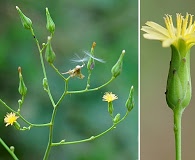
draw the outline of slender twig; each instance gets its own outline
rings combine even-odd
[[[52,115],[51,122],[50,121],[51,124],[49,130],[49,138],[46,150],[44,156],[43,160],[47,160],[48,159],[51,148],[53,136],[53,129],[55,117],[57,111],[57,107],[54,107]]]
[[[175,141],[176,157],[176,160],[181,160],[181,124],[182,114],[183,110],[176,108],[178,109],[173,111],[174,113],[174,125]]]
[[[88,75],[87,82],[85,90],[89,90],[88,89],[90,86],[90,82],[91,74],[91,70],[88,70]]]
[[[0,137],[0,142],[4,147],[10,154],[13,158],[15,160],[19,160],[12,150],[10,150],[10,149]]]
[[[100,86],[95,88],[82,90],[76,91],[67,91],[67,94],[72,94],[81,93],[94,91],[98,90],[104,87],[114,80],[115,78],[116,77],[112,77],[109,81],[104,84]]]
[[[13,112],[17,115],[26,123],[30,126],[33,127],[38,127],[49,126],[50,124],[51,123],[39,124],[35,124],[31,123],[24,118],[19,112],[17,112],[8,106],[4,101],[0,99],[0,103],[4,105],[2,106],[4,106],[9,110],[12,112]]]
[[[32,34],[36,42],[38,49],[38,50],[40,54],[40,58],[43,72],[44,78],[48,79],[47,78],[47,76],[44,63],[43,58],[43,54],[42,53],[44,49],[45,45],[41,50],[41,47],[40,47],[38,39],[36,37],[34,32],[32,28],[30,28]],[[51,102],[54,107],[55,105],[55,103],[52,96],[50,91],[49,84],[48,85],[47,92],[49,96]]]
[[[56,114],[57,110],[57,109],[59,105],[66,95],[66,94],[68,87],[68,82],[69,78],[68,77],[65,81],[65,87],[64,91],[62,95],[54,107],[50,123],[51,123],[51,125],[49,129],[49,138],[47,146],[43,160],[47,160],[49,156],[50,151],[52,146],[53,134],[53,127]]]
[[[54,64],[50,64],[52,67],[58,74],[65,82],[67,80],[58,70],[55,66]]]
[[[90,138],[85,139],[76,141],[64,142],[64,140],[61,141],[57,143],[53,143],[50,145],[55,146],[63,145],[72,144],[76,144],[90,141],[94,140],[104,135],[110,131],[116,128],[117,124],[118,124],[124,120],[127,116],[129,114],[128,110],[122,119],[115,123],[113,123],[113,125],[109,128],[103,132],[95,136],[91,136]]]

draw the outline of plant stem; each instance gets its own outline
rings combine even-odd
[[[45,78],[47,79],[47,76],[45,66],[44,64],[42,52],[43,52],[44,48],[42,50],[39,44],[39,42],[35,35],[34,30],[33,32],[33,28],[30,28],[31,32],[31,33],[33,36],[35,40],[36,44],[37,45],[40,56],[41,66],[42,64],[42,69],[44,77]],[[51,102],[54,108],[55,104],[55,103],[51,94],[50,89],[48,84],[48,90],[47,88],[48,92],[47,92]]]
[[[51,123],[41,124],[33,124],[26,120],[22,115],[11,108],[2,100],[0,98],[0,103],[4,105],[3,106],[7,108],[9,110],[13,112],[17,115],[26,123],[32,127],[38,127],[49,126],[50,124]]]
[[[56,71],[61,78],[65,81],[67,80],[58,70],[55,66],[54,64],[50,64],[52,68]]]
[[[53,129],[55,117],[57,110],[57,106],[55,106],[53,110],[51,121],[50,123],[51,123],[50,127],[49,128],[49,138],[47,147],[45,153],[43,160],[47,160],[49,156],[50,151],[52,146],[51,147],[53,136]]]
[[[182,117],[183,109],[178,108],[175,110],[173,110],[174,114],[174,126],[175,142],[175,148],[176,152],[175,150],[176,156],[176,160],[181,160],[181,121]]]
[[[13,151],[10,150],[10,149],[0,137],[0,142],[4,147],[10,154],[13,158],[15,160],[19,160],[16,156]]]
[[[94,140],[104,135],[110,131],[116,128],[116,126],[126,118],[129,113],[128,111],[127,111],[123,118],[116,123],[112,123],[114,124],[109,128],[103,132],[95,136],[92,136],[89,138],[75,141],[65,142],[62,141],[57,143],[52,143],[51,146],[57,146],[61,145],[76,144],[86,142]]]
[[[112,82],[115,78],[116,77],[111,77],[111,79],[107,82],[104,84],[100,86],[95,88],[89,89],[86,88],[85,90],[73,91],[67,91],[67,94],[74,94],[87,92],[99,90],[100,89]]]

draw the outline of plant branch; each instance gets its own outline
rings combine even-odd
[[[4,141],[0,138],[0,142],[4,147],[10,154],[13,158],[15,160],[19,160],[12,150],[6,145]]]
[[[100,89],[104,87],[114,80],[115,78],[116,77],[112,77],[109,81],[102,85],[98,87],[90,89],[87,89],[87,88],[83,90],[75,91],[67,91],[67,94],[71,94],[82,93],[86,92],[95,91]]]
[[[9,110],[12,112],[13,112],[17,115],[26,123],[32,127],[38,127],[49,126],[50,124],[51,123],[41,124],[35,124],[31,123],[24,118],[19,112],[17,112],[8,106],[4,101],[0,99],[0,103],[4,104],[2,105],[4,106]]]
[[[128,111],[127,111],[123,118],[117,122],[116,123],[112,123],[114,124],[109,128],[103,132],[95,136],[91,136],[91,137],[86,139],[75,141],[66,142],[63,140],[57,143],[52,143],[51,146],[68,145],[66,144],[76,144],[90,141],[94,140],[102,136],[112,130],[116,128],[117,124],[118,124],[124,120],[127,116],[129,113]]]
[[[38,50],[40,54],[40,58],[43,72],[44,78],[48,79],[47,78],[47,76],[44,63],[43,58],[43,57],[42,53],[45,47],[45,46],[41,49],[40,45],[39,44],[38,39],[36,37],[34,32],[32,28],[30,28],[32,34],[36,42],[38,49]],[[47,92],[53,106],[55,106],[55,103],[52,96],[50,91],[49,84],[48,85],[48,90],[47,88],[48,92]]]

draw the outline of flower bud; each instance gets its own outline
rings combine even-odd
[[[190,50],[186,45],[185,41],[182,39],[180,39],[179,38],[177,47],[176,47],[173,45],[171,46],[172,52],[171,60],[170,65],[167,83],[166,92],[165,91],[166,96],[166,100],[169,107],[173,110],[180,108],[182,110],[189,105],[191,98],[191,85],[190,66]]]
[[[46,8],[46,12],[47,22],[46,27],[49,32],[53,34],[55,31],[55,25],[50,15],[48,8]]]
[[[125,52],[125,50],[123,50],[117,62],[112,68],[111,70],[112,76],[116,78],[119,74],[120,76],[121,70],[122,72],[123,59]]]
[[[18,101],[19,106],[21,106],[23,102],[22,101],[20,98]]]
[[[48,37],[48,40],[45,53],[45,58],[49,63],[53,63],[55,59],[56,56],[52,48],[51,43],[51,37]]]
[[[18,90],[21,95],[24,96],[26,95],[27,91],[27,87],[25,85],[22,74],[21,67],[18,67],[19,77],[19,86]]]
[[[119,113],[114,117],[113,122],[116,123],[120,120],[120,114]]]
[[[127,100],[125,105],[127,109],[129,112],[133,109],[134,105],[134,90],[133,85],[130,90],[130,92]]]
[[[29,18],[25,16],[19,8],[17,5],[16,8],[18,12],[21,19],[22,24],[25,29],[29,29],[32,28],[32,22]]]
[[[48,82],[46,78],[44,78],[43,81],[43,87],[46,92],[48,89]]]
[[[10,146],[10,149],[13,153],[15,149],[15,147],[14,146]]]
[[[91,57],[90,57],[87,64],[87,69],[91,71],[92,70],[94,69],[95,64],[95,60]],[[96,42],[93,42],[90,54],[93,56],[94,56],[94,49],[96,45]]]

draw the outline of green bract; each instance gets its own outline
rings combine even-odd
[[[172,53],[169,72],[167,81],[166,96],[166,100],[169,107],[174,110],[175,108],[179,107],[184,108],[189,105],[191,98],[191,85],[190,66],[190,50],[187,49],[185,42],[183,39],[179,39],[178,42],[177,48],[173,45],[171,46],[172,52]]]

